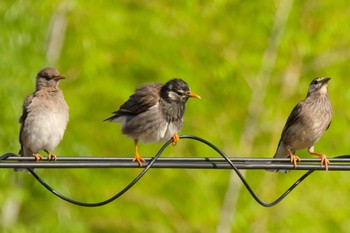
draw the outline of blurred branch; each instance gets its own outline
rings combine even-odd
[[[72,6],[72,2],[64,1],[58,6],[55,13],[52,16],[49,29],[46,56],[47,62],[54,67],[60,57],[66,34],[67,25],[66,14],[71,10]]]
[[[269,84],[271,73],[275,65],[278,48],[280,44],[289,14],[292,8],[293,0],[279,0],[277,7],[274,22],[270,36],[268,45],[263,55],[261,68],[254,84],[253,84],[251,100],[248,107],[248,112],[243,131],[240,140],[239,149],[239,153],[250,154],[257,134],[259,133],[259,120],[264,108],[264,100],[266,92],[266,89]],[[231,223],[235,213],[235,209],[238,197],[240,186],[238,182],[233,182],[237,179],[234,173],[231,173],[231,175],[222,208],[220,220],[216,232],[220,233],[231,232]]]

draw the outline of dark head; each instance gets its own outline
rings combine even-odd
[[[320,78],[315,78],[310,84],[308,91],[308,95],[309,95],[316,92],[325,93],[327,93],[328,85],[328,81],[332,78],[326,77],[318,77]]]
[[[43,69],[37,74],[36,81],[36,90],[40,90],[42,88],[46,87],[50,87],[57,88],[58,86],[59,80],[64,79],[66,78],[62,76],[61,76],[55,68],[48,67]]]
[[[172,101],[181,102],[185,103],[188,99],[189,97],[200,98],[202,98],[200,96],[190,91],[190,89],[187,83],[181,79],[176,78],[169,81],[161,88],[161,92],[160,94],[163,99],[169,102]]]

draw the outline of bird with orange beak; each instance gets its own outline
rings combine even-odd
[[[126,102],[120,106],[119,110],[113,112],[113,116],[104,121],[119,122],[122,126],[122,133],[127,136],[133,138],[135,147],[135,156],[133,161],[137,161],[140,167],[145,160],[139,155],[138,148],[138,142],[140,141],[144,143],[153,143],[166,141],[172,138],[172,144],[176,145],[179,140],[178,132],[183,128],[184,120],[185,104],[190,97],[197,98],[201,98],[200,96],[190,91],[190,89],[187,83],[181,79],[173,79],[164,84],[160,83],[153,83],[144,85],[137,88],[134,94],[130,96]]]

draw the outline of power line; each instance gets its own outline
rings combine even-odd
[[[34,157],[19,157],[13,154],[5,160],[0,160],[0,168],[67,168],[73,169],[76,168],[141,168],[137,163],[132,162],[132,158],[128,157],[76,156],[58,156],[56,161],[46,161],[44,160],[36,162]],[[295,169],[288,158],[275,159],[271,158],[239,158],[235,157],[229,159],[235,166],[238,170],[254,170],[277,169],[302,170],[325,170],[324,166],[320,166],[320,159],[312,158],[302,158]],[[181,169],[232,169],[232,167],[224,158],[206,157],[169,157],[157,159],[152,166],[152,168],[166,168],[170,169],[174,168]],[[342,157],[330,158],[329,171],[346,171],[350,170],[350,156],[345,155]],[[144,167],[148,165],[152,158],[144,158],[145,160]]]
[[[244,158],[228,158],[226,154],[209,141],[193,135],[183,135],[179,137],[183,139],[195,140],[209,147],[223,158],[159,158],[167,147],[171,144],[171,140],[167,141],[160,149],[154,157],[145,159],[146,161],[141,171],[126,187],[110,198],[101,202],[91,203],[77,201],[67,197],[55,190],[40,177],[32,168],[139,168],[136,163],[131,162],[131,158],[119,157],[80,157],[68,156],[58,157],[56,161],[43,161],[35,162],[33,157],[18,157],[12,153],[8,153],[0,156],[0,168],[26,168],[40,184],[56,196],[70,203],[81,206],[88,207],[95,207],[105,205],[115,200],[124,194],[138,182],[147,172],[151,168],[176,168],[199,169],[233,169],[255,201],[265,207],[271,207],[276,205],[292,192],[298,185],[316,170],[324,170],[324,167],[320,166],[320,159],[308,158],[302,159],[295,169],[298,170],[309,170],[298,179],[278,198],[272,202],[268,203],[262,201],[254,192],[240,171],[240,169],[293,169],[293,166],[288,159]],[[345,171],[350,169],[350,155],[343,155],[330,159],[329,170],[340,170]]]

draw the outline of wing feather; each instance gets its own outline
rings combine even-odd
[[[124,104],[120,106],[119,110],[118,110],[112,113],[115,114],[109,118],[108,118],[104,121],[113,121],[120,117],[127,116],[135,116],[146,111],[150,108],[154,106],[159,102],[160,98],[160,91],[163,84],[159,83],[153,83],[151,84],[147,84],[140,87],[136,89],[135,93],[129,97],[129,98]]]
[[[19,117],[20,129],[19,140],[21,147],[19,154],[22,155],[23,149],[22,135],[25,122],[29,113],[28,109],[33,100],[35,96],[34,92],[26,97],[24,102],[22,106],[22,114],[20,118]]]

